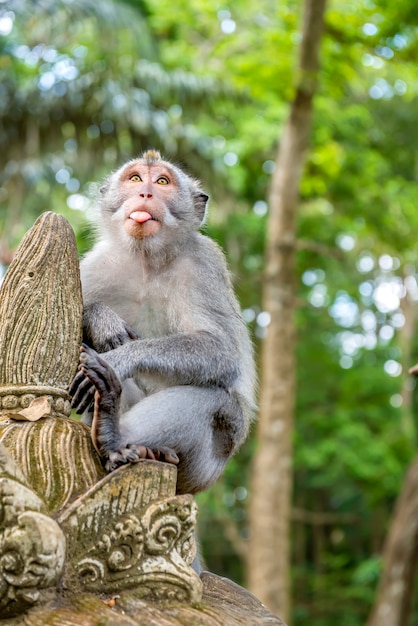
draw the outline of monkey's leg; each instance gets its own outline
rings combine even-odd
[[[176,452],[180,460],[178,467],[177,486],[178,493],[195,493],[208,487],[215,482],[223,470],[227,461],[243,440],[245,433],[245,422],[238,401],[225,390],[221,388],[207,388],[185,385],[166,388],[146,397],[120,416],[120,428],[122,445],[127,445],[132,442],[139,442],[152,449],[167,446]]]
[[[147,458],[177,464],[178,458],[174,451],[166,447],[161,447],[153,449],[135,442],[122,447],[119,429],[119,418],[122,387],[120,382],[113,369],[93,350],[84,344],[81,349],[80,361],[81,365],[80,369],[95,387],[93,419],[91,429],[93,443],[101,456],[107,459],[105,465],[108,472],[127,462],[135,462]]]

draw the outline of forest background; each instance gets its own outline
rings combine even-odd
[[[290,532],[279,538],[289,553],[289,571],[276,574],[291,581],[287,608],[272,606],[296,626],[360,626],[373,619],[379,575],[391,566],[387,539],[395,525],[408,540],[402,582],[407,598],[394,626],[418,625],[417,587],[414,578],[418,561],[418,475],[415,458],[418,428],[415,383],[407,371],[418,359],[416,332],[418,293],[416,276],[418,101],[417,59],[418,5],[415,0],[330,0],[326,8],[308,152],[300,185],[296,222],[296,387],[291,462],[286,464],[292,488],[291,506],[275,513],[289,520]],[[21,236],[43,210],[54,210],[66,216],[75,230],[80,254],[92,243],[90,222],[98,180],[126,159],[153,145],[201,180],[212,198],[207,231],[225,248],[246,321],[250,326],[258,356],[269,337],[272,316],[263,306],[266,234],[270,211],[267,201],[278,147],[294,96],[300,70],[298,63],[304,5],[301,1],[203,0],[100,0],[0,0],[0,273],[4,273]],[[258,428],[217,485],[199,497],[201,546],[210,570],[248,585],[254,559],[249,508],[258,436]],[[273,572],[277,551],[269,546]],[[272,475],[261,477],[261,484],[271,483]],[[406,521],[398,522],[406,503]],[[263,590],[250,585],[261,598]]]

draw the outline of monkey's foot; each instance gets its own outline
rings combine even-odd
[[[110,472],[116,469],[116,468],[129,462],[136,463],[145,459],[150,459],[177,465],[179,462],[179,458],[173,449],[167,447],[153,448],[138,444],[129,444],[125,447],[122,447],[116,450],[108,452],[105,456],[107,456],[107,460],[105,464],[105,469]]]

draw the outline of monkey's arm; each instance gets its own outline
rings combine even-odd
[[[109,351],[130,341],[138,338],[137,333],[131,328],[126,323],[120,316],[107,306],[101,303],[93,303],[85,306],[83,316],[83,341],[100,353]]]
[[[143,374],[156,375],[166,381],[168,386],[177,385],[217,386],[227,388],[232,386],[238,375],[238,364],[230,355],[236,354],[231,342],[204,330],[194,333],[170,335],[157,338],[133,341],[101,355],[103,359],[113,368],[120,380]],[[70,392],[73,397],[73,406],[82,413],[91,403],[95,390],[80,371],[73,381]]]
[[[199,331],[194,333],[184,334],[173,334],[162,337],[135,341],[121,346],[105,354],[104,358],[113,368],[121,380],[143,373],[148,374],[156,374],[166,379],[171,385],[175,384],[186,385],[191,384],[207,386],[214,385],[229,388],[237,376],[237,361],[231,358],[232,348],[231,343],[207,331]]]

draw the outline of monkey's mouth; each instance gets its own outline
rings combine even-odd
[[[129,216],[129,220],[130,219],[140,224],[144,223],[148,221],[157,221],[149,212],[141,210],[135,210],[137,211],[133,211]]]

